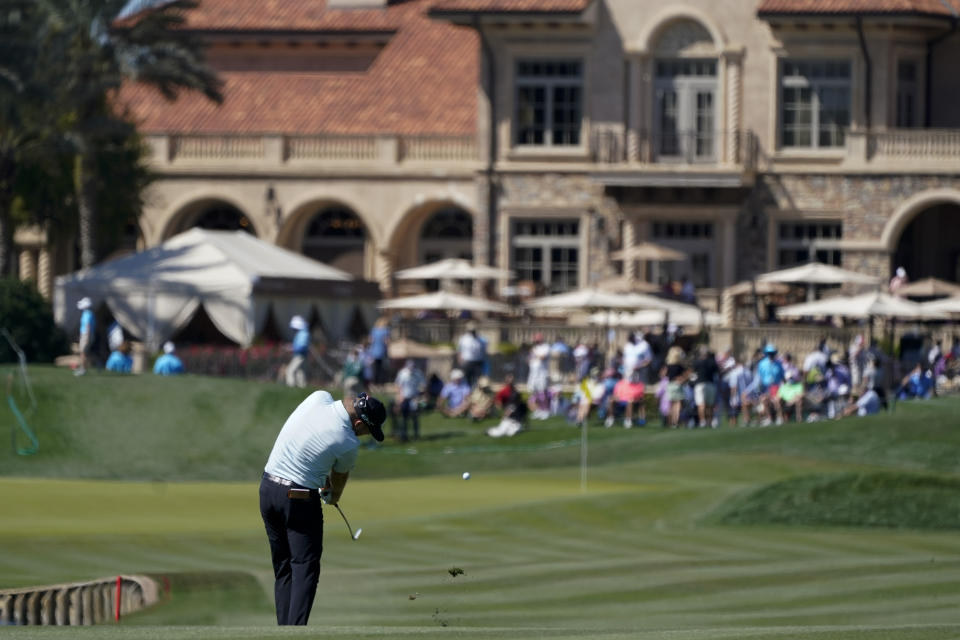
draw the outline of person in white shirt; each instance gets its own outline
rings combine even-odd
[[[395,435],[400,442],[408,442],[408,424],[412,426],[413,440],[419,439],[419,400],[425,386],[425,378],[423,372],[417,367],[412,359],[408,359],[397,375],[395,382],[397,389],[396,405],[400,415],[400,423]]]
[[[457,349],[459,363],[469,385],[473,387],[482,373],[486,354],[484,342],[479,338],[475,324],[469,322],[466,332],[459,339]]]
[[[282,427],[264,469],[259,491],[261,514],[269,542],[275,577],[274,595],[278,625],[307,625],[318,583],[323,534],[322,502],[337,506],[356,461],[361,436],[369,434],[380,443],[384,438],[382,425],[386,418],[386,411],[381,401],[363,394],[336,402],[328,391],[317,391],[308,396],[293,412]]]

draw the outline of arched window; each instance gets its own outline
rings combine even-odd
[[[687,162],[715,161],[717,151],[718,83],[718,64],[715,46],[710,34],[705,27],[690,19],[682,19],[669,24],[658,36],[654,49],[654,117],[655,147],[659,158],[681,160]]]
[[[349,209],[341,206],[333,206],[321,210],[310,220],[305,231],[302,243],[302,254],[348,272],[358,277],[364,277],[364,249],[366,233],[363,223],[357,215]]]
[[[223,230],[227,231],[242,230],[252,235],[256,235],[253,225],[247,216],[237,208],[225,202],[215,201],[198,204],[193,207],[194,213],[183,216],[183,221],[179,227],[178,233],[197,227],[212,230]]]
[[[422,226],[420,238],[420,263],[427,263],[449,258],[460,258],[472,260],[473,223],[472,216],[462,209],[450,207],[441,209],[431,216]]]

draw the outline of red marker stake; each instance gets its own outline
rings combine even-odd
[[[122,580],[121,576],[117,576],[116,584],[115,613],[115,621],[119,622],[120,618],[121,596],[121,590]]]

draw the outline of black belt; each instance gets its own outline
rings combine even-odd
[[[283,486],[306,489],[313,491],[317,491],[319,490],[309,488],[294,482],[293,481],[264,472],[263,474],[263,478],[269,481]]]

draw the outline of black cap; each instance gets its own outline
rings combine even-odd
[[[378,399],[369,396],[365,393],[360,393],[354,400],[353,406],[358,416],[368,427],[372,436],[376,441],[381,442],[385,439],[382,429],[382,425],[386,419],[386,410],[384,406]]]

